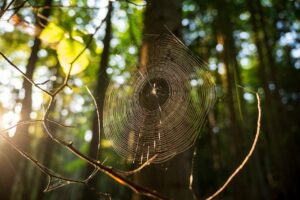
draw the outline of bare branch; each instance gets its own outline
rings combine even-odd
[[[23,77],[34,86],[42,91],[47,94],[51,96],[51,93],[44,89],[40,87],[40,85],[35,83],[32,79],[28,78],[24,72],[18,67],[11,61],[0,51],[0,55],[13,67],[22,74]]]
[[[206,200],[210,200],[214,198],[222,192],[228,185],[232,180],[242,169],[248,161],[254,151],[260,134],[261,120],[261,102],[260,97],[258,93],[254,93],[256,94],[257,102],[258,116],[257,123],[257,127],[255,137],[252,145],[248,153],[242,162],[229,177],[226,181],[215,193],[210,196],[206,198]]]
[[[13,4],[15,0],[12,0],[7,6],[6,8],[1,8],[0,15],[0,20],[1,18],[6,11],[10,9],[8,8]],[[4,4],[3,4],[4,6],[6,5]],[[3,9],[3,10],[2,11],[2,9]]]
[[[138,7],[142,7],[146,6],[146,2],[145,4],[138,4],[134,2],[129,0],[125,0],[125,2],[128,2],[126,3],[131,4]]]
[[[0,129],[0,134],[2,134],[10,130],[19,126],[30,124],[36,123],[39,122],[43,122],[43,120],[31,120],[29,121],[21,121],[17,123],[16,124],[9,127],[5,129],[1,130]]]
[[[80,9],[95,10],[100,9],[105,7],[90,7],[86,6],[72,5],[67,6],[65,5],[58,4],[54,5],[38,5],[34,6],[30,5],[25,5],[20,8],[30,8],[38,10],[39,9],[51,9],[55,8],[62,9],[67,9],[71,8],[76,9]],[[18,7],[15,7],[7,9],[8,10],[14,10],[18,9]]]
[[[97,102],[95,98],[87,86],[86,85],[86,89],[91,97],[93,101],[96,111],[97,118],[98,130],[98,140],[99,140],[97,149],[97,153],[96,158],[99,159],[100,150],[101,140],[101,133],[100,126],[101,128],[100,123],[101,123],[100,120],[100,116],[98,107]]]
[[[153,156],[139,167],[133,170],[129,171],[123,171],[115,169],[114,170],[120,174],[125,176],[129,176],[135,174],[139,172],[147,166],[151,164],[153,160],[157,157],[157,154],[156,154]]]
[[[13,16],[17,14],[20,9],[25,5],[28,0],[24,0],[24,1],[20,3],[21,4],[17,6],[13,13],[9,18],[7,21],[9,21]]]
[[[49,181],[45,191],[50,191],[49,188],[51,183],[51,179],[56,178],[60,180],[66,181],[66,183],[65,185],[72,183],[82,184],[90,188],[87,183],[86,180],[78,180],[65,177],[58,174],[54,172],[45,166],[37,160],[21,149],[7,136],[2,133],[6,131],[15,127],[19,125],[23,125],[25,124],[39,122],[44,121],[42,120],[33,120],[35,121],[30,121],[19,123],[7,129],[1,131],[0,136],[1,137],[12,147],[25,158],[32,162],[40,171],[49,177]],[[99,195],[102,195],[107,196],[107,194],[98,192]]]
[[[58,89],[51,94],[52,97],[56,96],[66,85],[67,87],[68,82],[70,78],[71,73],[73,65],[76,61],[87,49],[91,43],[94,36],[98,31],[101,27],[106,19],[106,17],[104,17],[100,23],[96,28],[93,34],[91,35],[90,36],[89,40],[88,40],[86,45],[84,49],[82,49],[82,50],[74,59],[70,64],[70,67],[66,76],[64,80],[64,83],[59,87],[58,88]]]
[[[114,180],[120,184],[129,188],[138,194],[148,196],[157,199],[167,199],[154,191],[147,188],[145,188],[134,183],[126,179],[121,175],[117,172],[116,172],[110,167],[104,165],[100,163],[100,161],[95,160],[88,157],[75,148],[74,147],[72,142],[66,142],[58,138],[52,134],[44,120],[44,127],[46,131],[51,138],[51,139],[60,144],[64,146],[77,157],[85,161],[96,168],[100,171],[111,177]]]
[[[48,121],[62,127],[67,128],[75,128],[75,126],[71,126],[67,125],[61,123],[50,119],[46,119],[46,121]]]

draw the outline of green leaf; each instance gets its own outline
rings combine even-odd
[[[55,24],[51,22],[43,30],[40,35],[40,39],[48,43],[56,43],[60,41],[63,38],[64,34],[64,30]]]
[[[62,67],[65,74],[66,74],[70,71],[69,70],[72,63],[72,66],[71,75],[77,74],[81,72],[86,69],[89,64],[89,61],[88,56],[86,50],[82,53],[80,53],[84,50],[85,46],[81,43],[75,40],[67,38],[63,38],[65,39],[61,40],[57,47],[57,49],[58,59]],[[81,54],[79,57],[77,55]]]

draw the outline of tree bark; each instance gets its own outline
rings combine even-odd
[[[155,190],[171,199],[192,199],[192,193],[189,189],[189,179],[191,167],[192,153],[192,149],[178,155],[174,158],[166,163],[159,165],[151,165],[134,176],[134,181],[138,184],[148,187]],[[168,32],[167,28],[178,37],[180,38],[182,29],[181,24],[182,15],[181,10],[182,4],[182,0],[175,0],[171,1],[167,0],[151,0],[147,2],[145,14],[144,23],[143,42],[140,51],[140,70],[143,71],[143,69],[146,65],[148,61],[149,45],[150,40],[147,40],[147,34],[159,34]],[[132,198],[133,200],[142,199],[147,199],[134,194]]]

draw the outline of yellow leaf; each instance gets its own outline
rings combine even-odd
[[[57,47],[57,49],[58,59],[62,67],[65,74],[68,74],[71,64],[72,64],[71,76],[72,75],[77,74],[81,72],[86,69],[89,63],[88,55],[87,54],[85,50],[78,58],[78,55],[84,50],[85,46],[81,43],[75,40],[74,40],[67,38],[63,38],[65,39],[61,40]]]
[[[60,41],[64,35],[64,30],[55,24],[51,22],[44,28],[39,37],[41,37],[39,38],[45,42],[50,43],[56,43]]]

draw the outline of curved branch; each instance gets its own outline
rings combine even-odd
[[[222,192],[228,185],[232,180],[242,169],[248,161],[254,151],[260,134],[261,120],[261,110],[260,97],[258,93],[254,93],[256,94],[257,102],[258,113],[257,126],[255,137],[252,145],[248,153],[242,162],[229,177],[223,185],[213,194],[206,198],[206,200],[210,200],[214,198]]]

